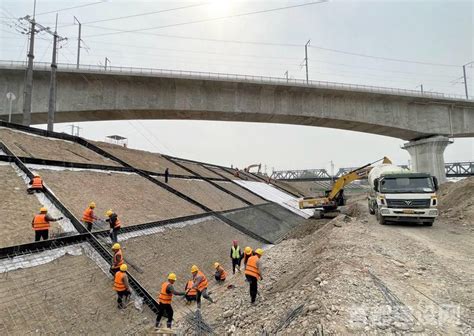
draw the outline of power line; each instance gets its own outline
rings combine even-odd
[[[192,8],[207,5],[213,3],[211,2],[204,2],[202,3],[194,4],[190,5],[172,8],[155,11],[136,14],[112,18],[99,20],[85,22],[82,24],[87,24],[105,22],[119,20],[131,18],[144,16],[174,11],[179,10]]]
[[[388,61],[390,61],[408,63],[427,65],[437,66],[452,67],[459,67],[459,65],[445,64],[436,63],[424,62],[410,60],[391,58],[376,56],[370,55],[351,52],[336,49],[326,48],[318,46],[313,46],[313,45],[309,47],[311,48],[340,53],[349,55],[363,57]]]
[[[99,34],[87,36],[88,37],[92,37],[113,35],[125,33],[134,33],[158,29],[187,25],[192,24],[208,22],[220,20],[247,16],[267,13],[272,12],[285,10],[289,9],[302,7],[325,3],[329,0],[321,0],[307,3],[300,4],[262,10],[243,13],[224,16],[213,18],[197,20],[178,23],[166,25],[144,28],[129,30],[109,29],[115,31],[115,32]],[[96,28],[99,28],[108,29],[104,27],[93,26]]]
[[[75,6],[71,7],[64,8],[51,11],[44,12],[40,13],[37,13],[36,16],[43,15],[47,14],[60,12],[78,8],[81,8],[94,5],[99,4],[105,3],[105,1],[97,1],[97,2],[80,5]]]

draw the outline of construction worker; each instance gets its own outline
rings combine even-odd
[[[185,286],[185,295],[186,303],[189,304],[193,301],[196,301],[197,295],[197,291],[194,287],[193,289],[193,281],[192,279],[188,281]]]
[[[54,218],[47,214],[47,210],[44,206],[40,209],[40,213],[35,215],[32,221],[32,227],[35,232],[35,242],[40,241],[41,239],[45,240],[49,239],[50,222],[60,221],[64,217]]]
[[[168,183],[169,179],[169,168],[166,168],[164,174],[165,179],[165,183]]]
[[[202,273],[196,265],[191,266],[191,272],[193,276],[193,285],[191,289],[196,289],[197,291],[197,298],[196,296],[197,308],[200,309],[201,307],[201,297],[203,297],[212,303],[214,303],[213,299],[209,296],[207,291],[208,283],[206,276]]]
[[[215,274],[215,278],[217,282],[224,282],[226,279],[227,274],[226,272],[221,265],[217,262],[214,263],[214,268],[216,269]]]
[[[94,211],[94,210],[96,206],[95,202],[90,202],[88,208],[84,211],[83,215],[82,220],[86,226],[88,231],[92,231],[93,222],[99,218],[95,216]]]
[[[168,280],[162,283],[160,292],[158,298],[159,303],[157,316],[156,319],[155,328],[157,329],[161,328],[160,321],[165,312],[168,319],[167,322],[167,328],[171,329],[173,317],[173,310],[171,305],[173,296],[174,295],[184,296],[186,294],[183,292],[178,292],[174,289],[173,285],[177,279],[176,274],[170,273],[168,276]]]
[[[119,309],[125,309],[127,305],[130,298],[131,294],[128,277],[127,272],[126,274],[128,268],[126,264],[121,264],[119,271],[115,274],[114,279],[114,285],[113,289],[117,292],[117,301]]]
[[[232,244],[230,253],[230,257],[232,261],[232,266],[233,274],[235,274],[235,270],[237,266],[238,272],[240,272],[240,267],[243,254],[241,250],[237,240],[233,240],[233,244]]]
[[[255,250],[255,254],[249,257],[245,269],[245,275],[250,285],[250,290],[251,304],[255,304],[256,297],[258,292],[258,280],[263,280],[262,273],[262,266],[260,258],[262,257],[263,253],[262,249],[259,248]]]
[[[37,174],[34,174],[34,177],[30,180],[29,185],[32,185],[27,190],[28,193],[31,194],[35,192],[37,193],[43,191],[44,189],[42,178]]]
[[[248,259],[253,255],[252,251],[253,252],[251,247],[247,246],[246,248],[245,246],[243,259],[244,263],[244,268],[247,264]]]
[[[124,260],[121,247],[119,243],[115,243],[112,247],[113,253],[114,253],[112,265],[110,269],[110,270],[114,275],[120,270],[120,266],[124,264]]]
[[[109,218],[105,221],[110,223],[110,237],[112,241],[112,243],[117,243],[118,241],[118,233],[121,227],[121,223],[116,213],[112,212],[114,211],[110,209],[106,212],[106,216]]]

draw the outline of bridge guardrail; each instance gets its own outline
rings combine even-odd
[[[464,95],[450,94],[430,91],[421,93],[419,90],[413,90],[375,86],[311,80],[307,82],[302,79],[289,79],[277,77],[234,74],[206,72],[160,69],[152,68],[129,67],[123,66],[107,66],[107,68],[97,65],[80,65],[78,69],[76,64],[58,63],[58,71],[65,70],[72,72],[81,72],[85,71],[114,74],[133,74],[149,76],[182,77],[182,78],[199,79],[237,81],[271,84],[299,86],[306,87],[314,87],[328,89],[336,89],[375,93],[410,96],[424,98],[450,99],[471,101],[474,99],[466,99]],[[8,61],[0,60],[0,68],[26,68],[27,63],[23,61]],[[50,70],[50,63],[44,62],[36,62],[33,69],[40,70]]]

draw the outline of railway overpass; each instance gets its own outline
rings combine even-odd
[[[415,171],[431,172],[442,180],[445,176],[443,153],[451,138],[474,136],[474,101],[432,92],[421,93],[416,91],[325,82],[290,80],[279,78],[207,73],[188,72],[115,67],[101,68],[93,66],[82,66],[77,70],[75,65],[59,64],[57,76],[58,85],[55,122],[69,122],[138,119],[172,119],[256,122],[290,124],[325,127],[383,135],[407,140],[405,147],[410,153]],[[0,106],[4,110],[0,114],[3,120],[7,120],[7,109],[6,92],[12,92],[19,98],[14,102],[11,121],[21,123],[25,73],[25,64],[21,62],[2,62],[0,66]],[[35,65],[31,120],[33,124],[46,123],[47,118],[50,71],[49,64],[39,63]]]

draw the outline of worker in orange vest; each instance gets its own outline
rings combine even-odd
[[[263,253],[262,249],[259,248],[255,250],[255,254],[248,259],[245,269],[245,275],[250,285],[250,290],[251,304],[255,304],[256,297],[258,292],[258,281],[263,279],[262,274],[262,266],[260,258],[262,257]]]
[[[185,290],[186,296],[185,294],[186,303],[189,304],[193,301],[196,301],[197,295],[197,290],[194,288],[192,288],[194,283],[192,279],[188,281],[185,286]]]
[[[244,250],[244,254],[243,258],[244,266],[245,267],[249,258],[253,255],[253,252],[251,247],[247,246]]]
[[[114,253],[112,265],[110,270],[114,275],[119,271],[122,264],[124,264],[124,260],[121,247],[119,243],[115,243],[112,247],[113,253]]]
[[[117,243],[118,241],[118,233],[121,227],[121,223],[117,215],[113,210],[109,209],[106,213],[106,216],[109,218],[105,221],[110,223],[110,237],[112,241],[112,243]]]
[[[90,202],[88,207],[85,211],[84,209],[82,220],[87,227],[88,232],[89,231],[92,231],[93,222],[99,218],[94,215],[94,208],[95,210],[96,206],[95,202]]]
[[[42,207],[39,214],[35,215],[32,221],[32,227],[35,232],[35,242],[41,240],[41,238],[45,240],[49,239],[50,222],[60,221],[64,217],[54,218],[47,214],[47,209],[44,207]]]
[[[197,298],[196,296],[197,308],[200,309],[201,307],[201,297],[203,297],[212,303],[214,303],[213,299],[210,297],[207,291],[208,285],[208,281],[206,277],[199,269],[195,264],[191,268],[191,272],[193,276],[193,284],[192,289],[196,289],[197,291]]]
[[[42,179],[38,174],[34,174],[34,177],[30,180],[29,185],[32,185],[27,190],[28,193],[31,194],[35,192],[37,193],[43,191],[44,188]]]
[[[126,264],[121,264],[119,271],[115,274],[114,279],[114,284],[113,288],[117,293],[117,301],[119,309],[125,309],[127,305],[131,295],[130,287],[127,272],[126,274],[128,268]]]
[[[173,296],[174,295],[184,296],[186,294],[183,292],[178,292],[174,289],[173,285],[177,279],[176,274],[170,273],[168,276],[168,280],[162,283],[158,298],[159,305],[158,307],[158,311],[156,319],[155,328],[158,329],[161,327],[160,322],[163,315],[165,312],[168,319],[167,322],[167,328],[171,329],[173,317],[173,310],[171,305]]]
[[[216,268],[215,274],[215,278],[217,282],[224,282],[226,279],[227,273],[223,268],[218,262],[215,262],[214,265],[215,270]]]

